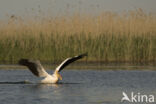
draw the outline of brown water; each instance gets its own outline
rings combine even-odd
[[[147,94],[153,94],[156,98],[156,71],[120,71],[122,70],[114,71],[91,70],[63,70],[61,73],[63,77],[63,80],[57,84],[38,84],[35,82],[39,79],[37,77],[33,76],[29,70],[0,70],[0,104],[134,104],[136,103],[121,102],[122,94],[123,91],[129,94],[132,92],[136,93]],[[32,83],[26,83],[23,81],[27,80],[31,82]],[[52,73],[50,69],[47,71]],[[141,104],[145,104],[143,103],[138,103]],[[155,103],[151,103],[149,104],[153,104]]]

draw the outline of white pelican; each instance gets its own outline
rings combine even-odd
[[[22,65],[27,66],[31,72],[35,75],[39,77],[43,77],[42,81],[41,79],[39,83],[56,83],[60,80],[58,79],[62,80],[62,77],[59,73],[62,69],[68,65],[73,62],[84,57],[85,56],[87,56],[87,53],[84,54],[82,54],[74,57],[68,58],[65,60],[57,67],[52,75],[48,74],[45,70],[41,64],[39,60],[34,60],[36,61],[27,59],[21,59],[19,60],[19,64]]]

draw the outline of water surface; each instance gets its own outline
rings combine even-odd
[[[120,71],[122,70],[117,71],[113,71],[91,70],[63,70],[61,73],[64,79],[57,84],[38,84],[34,82],[36,82],[38,78],[32,75],[32,73],[28,70],[0,70],[0,104],[129,104],[128,102],[123,102],[121,103],[122,93],[123,91],[129,94],[133,91],[135,93],[148,94],[152,94],[156,96],[156,72],[154,71]],[[30,81],[34,83],[24,83],[22,82],[26,80]],[[48,72],[52,73],[52,71],[48,69]]]

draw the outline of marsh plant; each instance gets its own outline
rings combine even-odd
[[[33,18],[24,18],[13,15],[4,21],[0,20],[0,59],[1,63],[6,62],[16,63],[21,57],[26,58],[34,58],[39,59],[42,61],[51,62],[60,61],[67,57],[86,52],[88,52],[88,56],[87,61],[113,62],[156,62],[156,15],[153,13],[146,13],[141,9],[136,9],[138,10],[120,13],[112,12],[104,12],[98,15],[91,15],[87,14],[85,15],[75,14],[68,16],[57,16],[59,17],[46,16],[42,18],[37,17]],[[85,61],[86,59],[82,60]]]

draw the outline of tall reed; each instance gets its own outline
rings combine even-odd
[[[29,19],[25,19],[20,17],[12,16],[6,21],[0,21],[0,63],[8,62],[15,63],[21,58],[32,58],[39,59],[46,62],[56,62],[62,60],[67,57],[76,55],[87,51],[89,55],[86,61],[90,61],[121,62],[156,62],[156,15],[148,13],[143,12],[140,8],[135,11],[130,11],[121,13],[121,14],[113,12],[104,12],[97,16],[89,15],[81,15],[77,14],[70,16],[51,17],[49,16],[42,18]]]

